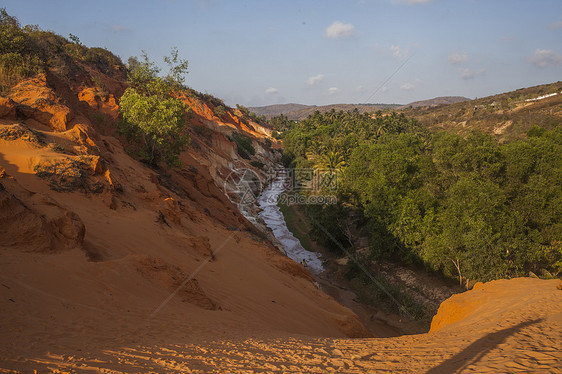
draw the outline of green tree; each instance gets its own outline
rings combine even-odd
[[[34,43],[26,31],[21,28],[19,22],[16,18],[9,15],[4,8],[0,8],[0,93],[7,90],[24,78],[30,77],[36,74],[42,70],[41,62],[34,50]]]
[[[252,140],[249,136],[242,133],[232,132],[230,139],[236,144],[237,148],[237,152],[241,157],[246,159],[250,159],[254,156],[256,152],[254,146],[253,148]]]
[[[312,204],[304,206],[305,212],[311,223],[311,229],[309,233],[310,237],[325,248],[334,253],[343,254],[345,249],[350,247],[351,244],[345,231],[347,215],[346,208],[340,204],[331,204],[323,205]]]
[[[529,131],[528,138],[501,145],[491,136],[480,132],[471,132],[464,137],[450,132],[430,133],[402,114],[391,113],[372,116],[354,111],[343,113],[330,112],[322,114],[317,111],[304,120],[291,123],[284,134],[284,164],[300,167],[336,167],[345,163],[337,199],[344,207],[354,206],[362,212],[361,223],[370,234],[371,252],[368,261],[374,258],[390,258],[394,260],[412,262],[423,261],[426,265],[466,284],[473,281],[525,275],[530,271],[543,276],[555,276],[562,271],[562,152],[562,125],[549,130],[535,128]],[[309,215],[336,234],[346,224],[345,211],[329,208],[316,207],[308,210]],[[316,240],[323,241],[319,231],[313,234]]]
[[[169,74],[165,79],[169,86],[174,89],[180,89],[184,88],[185,74],[187,74],[188,64],[188,60],[183,60],[179,58],[179,53],[177,47],[173,47],[171,51],[170,56],[164,56],[164,62],[168,65],[169,69]]]
[[[436,224],[428,235],[426,244],[421,254],[424,259],[436,269],[442,269],[446,274],[458,276],[460,284],[467,279],[490,280],[508,276],[509,239],[514,233],[514,217],[506,204],[507,200],[505,194],[498,185],[488,180],[483,180],[477,177],[462,177],[457,183],[450,188],[445,199],[437,213]]]
[[[341,153],[337,150],[329,149],[319,157],[316,163],[316,168],[337,170],[341,172],[345,165],[344,159]]]
[[[145,52],[140,61],[136,58],[129,59],[129,68],[128,81],[130,85],[120,99],[120,111],[122,118],[119,127],[120,131],[133,146],[135,152],[143,161],[153,165],[163,161],[169,166],[180,166],[179,155],[188,145],[190,139],[185,129],[185,125],[189,108],[179,99],[175,95],[177,89],[183,86],[183,77],[187,69],[187,62],[177,58],[177,50],[173,49],[171,57],[164,59],[170,66],[170,74],[164,77],[158,76],[159,68],[149,59]]]

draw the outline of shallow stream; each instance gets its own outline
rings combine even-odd
[[[308,268],[313,274],[318,275],[325,270],[323,266],[320,253],[311,252],[303,248],[299,240],[291,233],[287,227],[284,217],[277,204],[279,196],[284,192],[288,185],[288,178],[286,173],[281,172],[261,194],[258,200],[258,204],[262,211],[258,214],[272,231],[274,235],[282,245],[288,257],[296,262],[301,263],[305,261]]]

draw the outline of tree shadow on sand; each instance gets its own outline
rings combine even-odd
[[[523,322],[522,322],[515,326],[490,333],[474,342],[462,351],[439,365],[427,371],[427,374],[448,373],[454,373],[461,369],[465,368],[469,365],[478,362],[485,355],[500,344],[504,342],[508,337],[517,333],[527,327],[543,321],[543,319],[535,319]]]

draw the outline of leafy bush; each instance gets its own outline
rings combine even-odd
[[[264,141],[264,147],[269,150],[271,148],[272,144],[272,143],[271,139],[267,138],[265,138]]]
[[[32,43],[28,36],[21,28],[19,22],[16,18],[9,15],[4,8],[0,8],[0,52],[1,54],[12,52],[22,54],[27,54],[31,52],[32,48]]]
[[[220,118],[224,116],[226,114],[226,110],[224,106],[222,105],[218,105],[220,106],[214,107],[213,111],[216,116]]]
[[[33,43],[29,36],[21,29],[17,19],[8,15],[5,9],[1,7],[0,12],[0,93],[4,92],[24,78],[30,77],[41,71],[41,66],[38,57],[33,54]]]
[[[97,90],[99,95],[101,96],[105,96],[110,93],[108,88],[102,80],[97,76],[96,75],[92,75],[91,78],[92,82],[98,90]]]
[[[66,191],[72,191],[85,186],[85,175],[82,164],[71,158],[65,158],[63,159],[54,159],[43,162],[34,166],[34,171],[37,176],[48,181],[51,189],[61,192]]]
[[[216,108],[222,106],[222,107],[226,107],[226,106],[222,99],[216,97],[210,94],[206,93],[200,93],[198,94],[201,100],[210,105]]]
[[[341,204],[325,205],[310,204],[304,206],[304,211],[312,224],[309,234],[312,239],[328,250],[339,255],[345,254],[345,251],[350,245],[348,238],[344,230],[345,225],[344,222],[347,213],[345,209]]]
[[[236,106],[239,111],[241,112],[242,116],[252,120],[257,123],[266,123],[267,121],[264,117],[256,115],[255,113],[250,111],[249,109],[244,106],[237,104]]]
[[[76,78],[81,77],[87,73],[82,66],[83,62],[104,73],[113,75],[115,65],[119,66],[121,72],[122,64],[121,60],[110,52],[102,48],[88,48],[80,43],[78,37],[70,34],[71,43],[65,38],[50,31],[41,30],[35,25],[28,25],[22,28],[16,18],[9,15],[4,8],[0,8],[0,93],[3,93],[22,80],[43,72],[47,66],[65,77]]]
[[[44,134],[35,130],[31,129],[26,126],[22,124],[15,124],[17,125],[8,126],[0,129],[0,139],[11,141],[20,139],[28,142],[37,146],[43,145],[45,136]]]
[[[194,125],[192,128],[195,133],[209,140],[212,139],[212,136],[214,132],[213,130],[204,126],[198,125]]]
[[[16,52],[11,52],[0,55],[0,76],[6,81],[6,85],[12,85],[20,81],[24,78],[31,77],[41,71],[39,59],[35,56],[28,56],[22,55]]]
[[[180,152],[188,145],[190,137],[185,130],[185,125],[188,108],[182,101],[174,97],[173,90],[183,83],[175,76],[169,75],[163,78],[157,75],[159,70],[153,62],[152,63],[144,53],[142,62],[135,58],[130,59],[128,80],[131,86],[125,92],[121,98],[119,108],[122,118],[118,129],[134,147],[134,151],[144,162],[154,165],[163,160],[169,166],[180,167],[179,156]],[[180,61],[179,65],[174,65],[176,75],[183,69],[187,69],[187,61]]]
[[[257,168],[264,169],[262,168],[266,165],[264,163],[257,161],[251,161],[250,164],[251,165]]]
[[[106,49],[94,47],[87,50],[84,56],[84,61],[97,67],[97,69],[103,73],[111,76],[114,70],[114,66],[122,66],[122,60]]]
[[[240,156],[246,159],[251,159],[256,153],[255,149],[252,144],[252,139],[248,136],[244,134],[233,132],[231,136],[231,140],[234,141],[237,146],[237,151]]]

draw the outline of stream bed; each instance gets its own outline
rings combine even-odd
[[[296,262],[301,263],[305,259],[307,268],[316,278],[315,284],[324,292],[332,297],[340,303],[354,311],[363,324],[370,332],[369,337],[381,337],[398,336],[404,334],[403,327],[388,323],[384,316],[374,307],[360,303],[356,294],[331,276],[324,266],[321,253],[312,252],[305,249],[300,242],[288,229],[283,214],[277,205],[279,196],[290,187],[289,178],[285,172],[280,172],[274,179],[268,187],[263,190],[257,201],[261,211],[259,215],[268,228],[270,228],[289,258]]]
[[[301,263],[305,260],[307,268],[316,276],[325,271],[321,258],[321,254],[315,252],[311,252],[305,249],[297,238],[291,233],[287,227],[284,217],[277,204],[279,196],[284,192],[288,185],[288,178],[286,173],[281,172],[261,194],[257,201],[261,210],[259,215],[265,223],[272,231],[274,235],[282,245],[288,257],[296,262]]]

